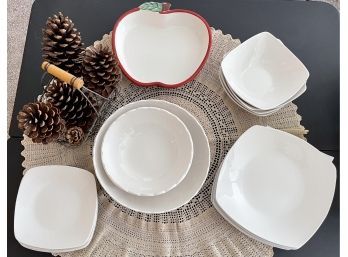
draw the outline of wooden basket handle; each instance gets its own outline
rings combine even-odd
[[[83,87],[84,83],[84,82],[82,79],[78,78],[77,77],[50,63],[46,61],[45,61],[41,64],[41,68],[60,80],[65,82],[77,89],[81,89]]]

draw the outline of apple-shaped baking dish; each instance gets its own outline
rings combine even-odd
[[[128,11],[121,16],[116,23],[113,30],[112,44],[114,53],[124,74],[137,85],[144,86],[178,87],[190,81],[199,73],[207,59],[211,45],[211,31],[209,25],[200,15],[188,10],[176,9],[170,10],[170,3],[164,3],[148,2]]]

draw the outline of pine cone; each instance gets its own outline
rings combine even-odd
[[[53,17],[49,17],[43,30],[43,41],[42,43],[43,59],[61,68],[66,71],[71,73],[79,77],[81,74],[81,68],[82,56],[84,52],[83,45],[80,34],[74,26],[74,24],[71,19],[59,12],[58,15],[53,15]]]
[[[50,102],[61,111],[60,116],[65,120],[67,129],[74,126],[79,126],[86,132],[92,125],[96,115],[92,107],[87,100],[81,93],[81,92],[66,83],[56,79],[54,79],[46,86],[44,95],[43,96],[44,100]]]
[[[95,46],[91,46],[87,48],[83,59],[82,66],[82,74],[86,87],[99,94],[105,97],[108,97],[114,89],[117,83],[121,78],[121,73],[113,54],[107,47],[103,47],[101,43]]]
[[[82,129],[82,128],[75,126],[70,128],[69,128],[66,133],[65,137],[69,144],[74,145],[78,145],[83,141],[84,137],[84,133]]]
[[[64,128],[64,123],[60,116],[58,108],[54,107],[51,103],[36,102],[24,105],[22,109],[17,116],[18,124],[19,128],[24,131],[24,134],[31,138],[34,143],[41,143],[46,144],[57,140]]]

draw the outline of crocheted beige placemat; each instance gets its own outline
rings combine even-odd
[[[58,164],[75,166],[94,172],[91,153],[94,138],[99,128],[103,123],[115,110],[128,103],[144,99],[159,99],[168,101],[181,106],[193,114],[200,122],[204,128],[210,143],[211,153],[211,164],[209,174],[200,192],[188,203],[178,209],[171,212],[160,214],[148,214],[136,212],[118,204],[100,187],[98,191],[99,197],[99,209],[97,225],[92,242],[85,249],[68,253],[58,253],[63,257],[77,257],[133,256],[218,256],[267,257],[273,255],[272,247],[263,244],[248,237],[232,226],[221,217],[213,207],[210,198],[212,185],[215,173],[227,152],[233,144],[244,131],[255,124],[271,126],[296,135],[304,139],[305,129],[300,124],[301,117],[296,113],[297,108],[292,102],[276,113],[267,117],[258,117],[242,110],[228,98],[220,84],[218,76],[218,72],[222,58],[229,51],[241,43],[229,35],[225,35],[219,30],[213,30],[213,43],[208,61],[196,79],[182,87],[174,89],[166,89],[155,87],[137,87],[125,78],[117,88],[115,97],[103,110],[90,138],[82,145],[77,148],[68,148],[59,144],[42,145],[33,143],[26,137],[22,142],[24,149],[23,153],[24,158],[23,167],[28,168],[40,165]],[[105,35],[102,40],[97,42],[111,47],[111,35]]]

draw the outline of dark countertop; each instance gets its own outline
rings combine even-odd
[[[260,0],[189,0],[170,1],[173,9],[177,8],[193,10],[205,17],[210,25],[243,41],[255,34],[264,31],[269,31],[284,42],[303,62],[310,72],[306,93],[294,102],[298,105],[298,113],[303,116],[302,124],[309,130],[308,141],[319,149],[335,157],[335,164],[339,169],[339,15],[336,9],[327,4],[319,2]],[[33,5],[30,19],[14,109],[14,118],[25,103],[35,100],[36,96],[42,92],[40,81],[42,73],[40,69],[41,59],[41,29],[44,25],[47,17],[58,11],[62,11],[73,19],[76,26],[81,32],[83,40],[87,46],[111,31],[114,24],[118,17],[125,11],[139,5],[144,1],[98,0],[49,0],[36,0]],[[8,256],[51,256],[50,254],[40,253],[25,249],[18,244],[13,235],[13,217],[15,201],[19,184],[22,176],[22,161],[20,140],[23,134],[18,129],[15,117],[11,124],[8,143],[8,186]],[[333,204],[329,214],[324,223],[310,241],[303,247],[296,251],[274,250],[276,257],[294,256],[319,257],[334,257],[339,256],[339,191],[337,187]]]

